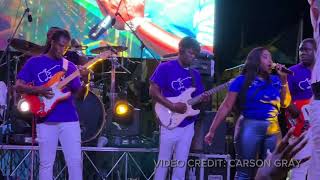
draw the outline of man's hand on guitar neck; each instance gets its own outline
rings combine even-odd
[[[211,94],[209,92],[205,91],[202,95],[201,93],[200,100],[202,102],[209,102],[211,98]]]

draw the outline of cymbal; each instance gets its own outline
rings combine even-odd
[[[43,50],[43,46],[41,46],[37,44],[21,39],[13,38],[10,45],[17,50],[23,53],[30,55],[37,55],[41,54]]]
[[[113,51],[120,52],[124,51],[128,49],[128,47],[122,46],[114,46],[109,45],[100,47],[90,50],[90,52],[94,54],[99,54],[106,51]]]

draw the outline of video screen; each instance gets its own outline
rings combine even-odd
[[[214,51],[215,7],[215,0],[177,0],[173,1],[163,0],[58,0],[27,0],[29,11],[23,19],[21,25],[18,29],[15,38],[25,40],[40,45],[44,45],[46,41],[46,33],[50,27],[58,27],[66,29],[71,33],[72,38],[77,39],[83,47],[83,52],[87,55],[94,55],[105,50],[103,47],[110,46],[120,49],[123,57],[146,58],[161,57],[167,54],[176,52],[179,39],[186,36],[191,36],[197,39],[206,50]],[[8,38],[11,36],[18,24],[26,8],[25,1],[17,0],[2,0],[0,6],[0,51],[6,47]],[[28,18],[28,14],[32,16],[32,19]]]

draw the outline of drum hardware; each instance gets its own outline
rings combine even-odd
[[[115,106],[115,101],[117,96],[118,98],[118,95],[115,90],[116,76],[116,68],[118,68],[120,67],[128,73],[131,74],[131,72],[118,62],[118,58],[117,57],[113,57],[109,60],[111,63],[111,68],[110,75],[111,73],[110,81],[111,79],[110,88],[110,92],[106,95],[108,96],[110,101],[110,105],[107,111],[108,112],[107,121],[108,122],[112,122],[114,117],[113,116],[113,110]],[[101,145],[101,141],[106,138],[106,134],[103,133],[98,139],[98,144],[96,145]],[[106,127],[102,128],[105,129],[106,129]],[[115,50],[110,49],[113,51]]]
[[[95,75],[102,76],[107,75],[105,74],[110,74],[113,72],[111,71],[106,71],[108,72],[96,73],[95,74]],[[127,72],[125,71],[117,71],[114,73],[119,74],[127,74]]]
[[[13,38],[10,45],[12,47],[18,51],[23,53],[27,55],[31,55],[33,56],[40,55],[44,49],[44,47],[39,45],[22,39],[14,38]]]
[[[128,47],[122,46],[117,46],[105,45],[107,46],[103,46],[93,49],[91,49],[90,52],[94,54],[99,54],[106,51],[110,51],[110,50],[117,53],[125,51],[129,48]]]
[[[10,77],[11,73],[13,73],[15,77],[16,73],[17,72],[13,72],[9,69],[11,69],[11,67],[10,46],[24,53],[25,54],[31,54],[36,53],[34,54],[41,53],[42,51],[42,47],[33,43],[29,42],[28,41],[14,38],[20,26],[22,21],[28,12],[30,12],[30,10],[27,5],[20,19],[12,34],[8,40],[8,43],[3,54],[2,55],[0,59],[0,64],[4,58],[5,57],[6,57],[7,71],[7,81],[6,83],[10,91],[12,88],[12,84],[14,83],[15,79],[12,80]],[[9,121],[10,119],[9,115],[11,110],[10,106],[11,102],[10,95],[9,93],[7,96],[7,110],[6,114],[5,121]]]

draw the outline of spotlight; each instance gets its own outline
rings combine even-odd
[[[18,105],[18,110],[21,112],[25,113],[30,111],[30,105],[26,100],[22,98],[22,99],[19,100]]]
[[[131,122],[132,118],[132,113],[134,108],[133,107],[128,101],[124,100],[118,100],[115,104],[113,111],[114,117],[119,123],[126,123]]]
[[[115,116],[120,117],[124,117],[129,116],[133,109],[133,107],[128,101],[124,100],[118,100],[115,104],[114,108],[114,112]]]
[[[127,114],[129,109],[127,104],[118,104],[120,105],[116,106],[115,113],[120,116],[126,115]]]

